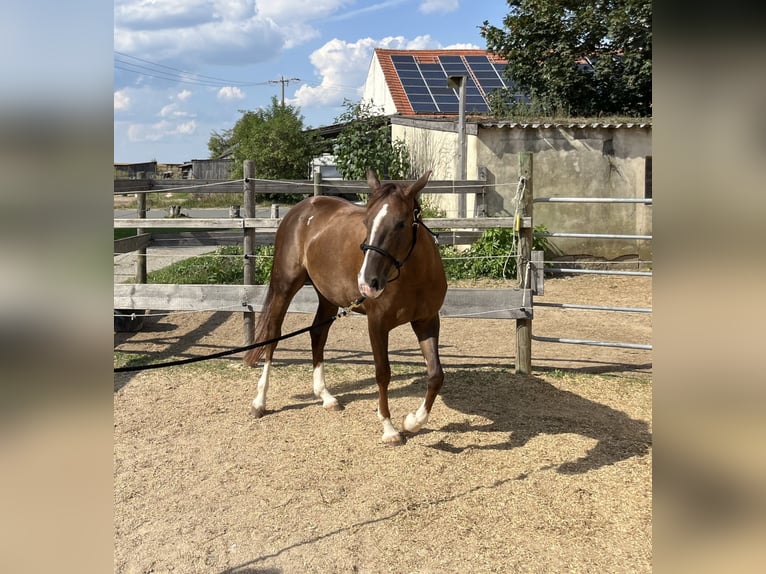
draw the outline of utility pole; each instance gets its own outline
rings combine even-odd
[[[458,89],[459,101],[458,136],[457,151],[456,157],[457,161],[456,180],[467,180],[466,149],[466,131],[465,108],[466,90],[467,76],[449,76],[447,84],[449,88]],[[458,197],[458,218],[466,218],[466,195],[461,193]]]
[[[273,84],[280,83],[281,85],[281,104],[284,108],[285,102],[285,85],[293,81],[300,81],[300,79],[295,77],[291,78],[286,78],[282,76],[277,80],[271,80],[268,82]]]

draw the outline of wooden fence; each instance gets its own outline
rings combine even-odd
[[[318,177],[311,181],[275,181],[255,180],[251,175],[254,171],[252,162],[245,162],[245,179],[227,183],[182,180],[183,186],[171,180],[156,180],[150,190],[133,190],[138,200],[138,217],[114,219],[114,228],[137,228],[137,236],[115,241],[115,253],[138,252],[136,284],[114,284],[114,308],[123,312],[135,310],[190,311],[218,310],[243,313],[245,344],[253,343],[255,313],[261,311],[267,285],[254,285],[253,255],[258,231],[275,232],[281,218],[255,218],[255,199],[258,194],[288,194],[303,193],[318,195],[368,194],[369,188],[366,181],[341,181],[323,182]],[[520,236],[519,270],[533,268],[533,274],[521,273],[518,288],[472,289],[449,289],[440,314],[445,317],[516,319],[516,373],[531,374],[531,322],[533,318],[533,296],[537,290],[542,290],[542,254],[532,255],[532,226],[531,207],[532,173],[531,154],[522,155],[527,163],[523,171],[529,195],[522,201],[528,211],[518,217],[446,218],[425,219],[425,224],[434,229],[476,233],[488,228],[516,228]],[[151,229],[171,228],[234,231],[240,235],[244,248],[246,266],[242,285],[167,285],[146,283],[146,249],[152,241]],[[146,193],[179,191],[192,186],[195,192],[241,193],[246,214],[240,218],[146,219]],[[426,193],[484,194],[485,182],[480,180],[448,181],[431,180],[426,189]],[[289,312],[314,313],[318,303],[313,287],[307,286],[299,291],[289,308]]]

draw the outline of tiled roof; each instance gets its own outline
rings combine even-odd
[[[486,56],[491,61],[497,63],[508,63],[505,59],[481,49],[453,49],[431,50],[396,50],[377,48],[375,52],[379,61],[387,84],[398,113],[402,115],[411,116],[419,115],[413,110],[391,59],[392,56],[408,55],[413,57],[418,63],[438,63],[439,56]]]
[[[402,54],[409,53],[408,51],[390,50],[376,49],[375,52],[382,69],[385,80],[390,92],[398,113],[405,115],[413,115],[414,113],[397,74],[391,58],[392,54]]]

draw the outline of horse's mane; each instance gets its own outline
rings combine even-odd
[[[367,207],[370,208],[374,206],[374,204],[392,195],[398,196],[400,199],[404,199],[401,186],[395,183],[388,182],[383,184],[373,191],[368,200]],[[414,202],[414,208],[417,214],[421,214],[422,210],[417,197]]]
[[[390,182],[387,182],[376,188],[370,196],[368,201],[368,205],[372,205],[391,195],[397,195],[402,198],[401,190],[398,185]]]

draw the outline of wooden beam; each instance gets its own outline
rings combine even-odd
[[[517,274],[520,288],[530,289],[532,281],[527,275],[527,264],[531,264],[531,257],[533,242],[533,224],[532,220],[533,196],[533,154],[529,152],[523,152],[518,155],[519,167],[519,176],[524,178],[525,183],[517,208],[521,221],[529,217],[529,221],[526,226],[520,225],[519,233]],[[515,374],[530,375],[532,370],[531,359],[532,318],[518,318],[516,322],[516,360]]]
[[[142,186],[133,186],[144,188],[124,191],[115,187],[115,193],[181,193],[188,192],[210,194],[242,194],[243,180],[235,180],[208,187],[199,187],[192,189],[196,186],[205,186],[216,181],[210,180],[154,180],[152,190],[147,189],[149,180],[145,180]],[[313,180],[257,180],[257,195],[303,194],[308,195],[314,195],[314,184]],[[483,193],[486,181],[480,180],[430,180],[423,193]],[[366,181],[323,180],[321,184],[321,195],[333,195],[355,193],[365,195],[371,192]]]
[[[424,222],[429,228],[436,229],[477,229],[500,228],[513,228],[515,224],[514,217],[482,217],[478,218],[424,218]]]
[[[114,309],[139,309],[177,311],[261,311],[267,289],[266,285],[178,285],[156,284],[114,284]],[[440,313],[444,317],[457,317],[483,319],[515,319],[532,317],[532,292],[528,289],[449,289]],[[289,306],[289,312],[312,313],[316,311],[318,299],[312,286],[303,286]]]
[[[200,229],[244,229],[243,219],[239,218],[170,218],[150,219],[120,218],[114,220],[114,228],[131,228],[135,227],[148,228],[177,228]]]
[[[114,240],[114,254],[129,253],[147,247],[151,241],[153,235],[147,233],[137,235],[116,240]]]
[[[114,220],[114,228],[131,228],[135,227],[154,228],[211,229],[242,229],[251,228],[276,229],[281,222],[281,218],[175,218],[149,219],[121,218]],[[481,217],[479,218],[424,218],[424,223],[433,229],[471,229],[510,228],[514,227],[514,217]]]

